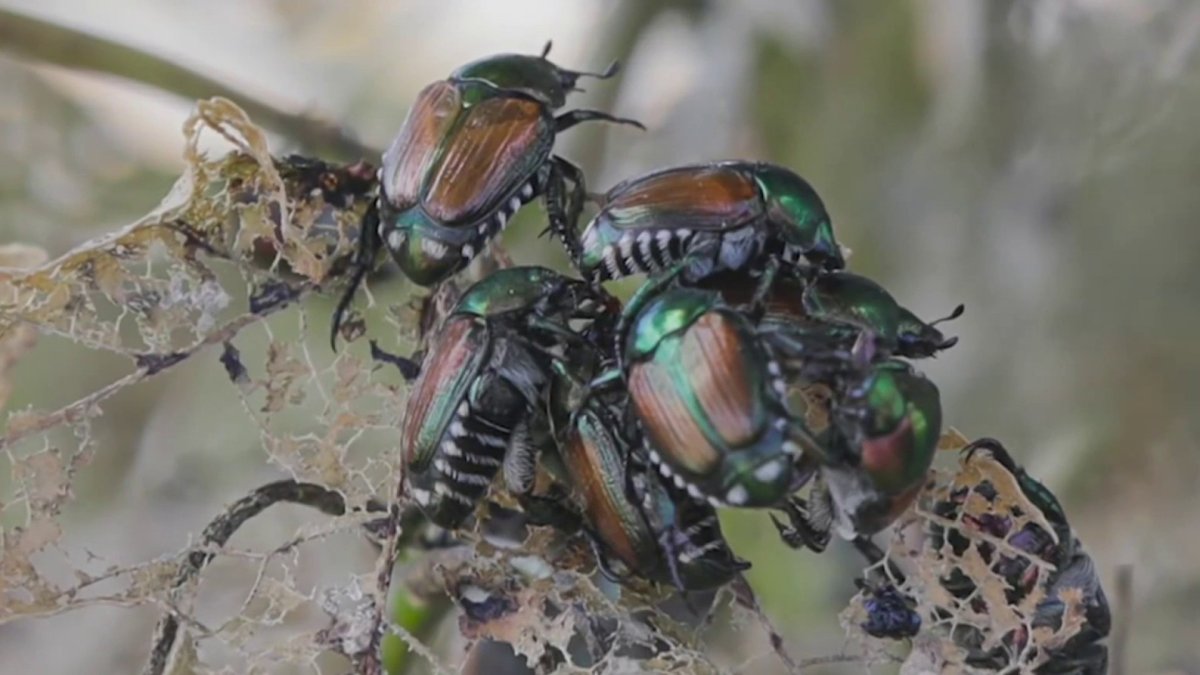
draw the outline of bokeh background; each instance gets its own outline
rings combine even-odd
[[[888,0],[531,1],[323,2],[316,0],[105,0],[2,0],[0,21],[0,242],[36,243],[54,255],[138,219],[156,205],[182,169],[180,126],[193,104],[171,77],[159,87],[52,63],[74,63],[74,42],[31,32],[22,15],[111,39],[186,67],[277,108],[331,120],[368,147],[385,147],[419,88],[468,60],[502,51],[536,52],[552,37],[556,63],[597,70],[616,57],[625,65],[620,76],[573,100],[643,120],[647,133],[589,125],[562,136],[558,151],[584,166],[594,190],[661,165],[721,158],[758,158],[790,165],[816,185],[831,210],[839,239],[853,250],[850,267],[884,282],[902,302],[931,318],[965,302],[968,312],[948,329],[961,343],[922,369],[941,387],[947,420],[969,436],[994,435],[1057,494],[1098,562],[1111,595],[1115,568],[1133,568],[1132,602],[1117,618],[1130,626],[1125,673],[1200,673],[1200,257],[1200,3],[1181,0]],[[64,517],[65,545],[130,562],[179,551],[221,506],[272,477],[253,424],[232,397],[214,354],[118,395],[94,424],[95,455],[75,481],[76,499]],[[726,513],[722,516],[735,549],[755,564],[750,577],[795,654],[832,654],[844,644],[836,616],[850,595],[859,560],[839,543],[820,558],[784,549],[762,514]],[[0,626],[0,673],[134,672],[141,664],[156,613],[148,608],[99,608]],[[125,364],[48,340],[14,370],[9,410],[62,406],[119,377]],[[557,246],[535,238],[542,215],[533,207],[505,237],[517,262],[564,263]],[[362,567],[373,553],[363,544],[317,554],[317,578],[335,579],[342,564]],[[249,536],[281,541],[312,514],[285,508],[256,524]],[[323,350],[329,297],[306,306],[318,324],[304,339]],[[280,133],[272,147],[354,159]],[[373,286],[386,301],[407,292],[396,278]],[[721,648],[753,656],[763,645],[739,646],[734,633]],[[150,65],[134,61],[131,73],[153,79]],[[862,672],[855,664],[812,672]],[[769,670],[765,657],[744,672]]]

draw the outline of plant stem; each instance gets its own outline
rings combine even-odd
[[[264,101],[183,66],[142,50],[85,32],[26,15],[8,8],[0,8],[0,49],[28,58],[76,70],[93,71],[132,80],[191,100],[220,96],[233,100],[257,122],[295,141],[308,151],[338,159],[377,158],[381,151],[360,143],[332,123],[304,115],[286,112]]]

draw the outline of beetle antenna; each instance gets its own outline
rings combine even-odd
[[[601,80],[608,79],[616,75],[620,69],[620,65],[618,61],[614,60],[602,72],[577,71],[560,68],[558,70],[561,83],[566,90],[573,91],[585,91],[576,86],[577,80],[582,77],[588,77]]]
[[[541,58],[545,59],[551,51],[552,44],[552,40],[547,40],[541,53]]]
[[[411,382],[416,379],[420,372],[421,368],[419,360],[414,358],[407,358],[396,355],[386,351],[379,347],[376,341],[373,339],[369,341],[371,357],[376,361],[394,365],[399,371],[406,382]]]
[[[611,78],[617,74],[620,70],[620,62],[614,59],[602,72],[576,71],[571,71],[574,76],[579,77],[589,77],[602,80]]]
[[[965,305],[960,303],[950,314],[946,316],[933,321],[928,324],[930,326],[934,326],[940,323],[951,321],[960,317],[965,312]]]

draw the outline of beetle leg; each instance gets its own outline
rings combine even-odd
[[[609,561],[608,554],[604,550],[600,539],[593,529],[586,525],[582,525],[581,528],[587,535],[595,558],[597,562],[597,566],[602,576],[611,581],[617,583],[623,583],[629,575],[623,575],[615,571]]]
[[[369,342],[372,360],[392,364],[398,369],[405,381],[410,383],[419,376],[421,369],[422,354],[414,353],[413,358],[407,358],[392,354],[380,348],[375,340],[371,338]]]
[[[603,111],[588,109],[577,109],[565,113],[555,118],[555,133],[561,133],[581,123],[589,121],[603,121],[616,124],[632,126],[642,130],[646,129],[644,125],[636,120],[618,117]]]
[[[517,498],[525,514],[527,523],[535,526],[552,527],[565,533],[572,533],[580,530],[582,526],[582,518],[570,504],[565,495],[547,496],[524,494],[518,494]]]
[[[781,267],[780,260],[773,256],[768,258],[764,269],[752,297],[750,311],[753,322],[757,324],[765,311],[765,304],[766,298],[774,284]]]
[[[623,373],[618,369],[614,368],[603,372],[593,378],[587,385],[590,394],[596,392],[605,391],[619,386],[623,378]]]
[[[1042,510],[1047,519],[1059,529],[1059,525],[1066,529],[1066,514],[1056,496],[1046,487],[1027,473],[1015,460],[999,440],[986,437],[974,441],[962,449],[968,461],[979,449],[985,451],[1017,480],[1019,487],[1028,499],[1037,507]],[[1056,532],[1061,541],[1064,533]]]
[[[581,268],[582,253],[583,249],[578,237],[578,223],[587,196],[585,179],[581,169],[569,161],[558,156],[552,156],[548,162],[545,180],[546,187],[544,195],[549,224],[546,231],[551,232],[561,240],[575,268]],[[568,190],[566,185],[569,181],[572,187]]]
[[[601,80],[608,79],[616,75],[620,69],[620,65],[618,61],[614,60],[601,72],[575,71],[555,66],[560,83],[564,90],[582,92],[584,90],[576,86],[578,81],[582,77],[589,77]],[[542,58],[549,52],[549,42],[548,42]]]
[[[673,523],[666,527],[659,537],[659,546],[666,561],[668,574],[672,584],[680,591],[680,596],[688,610],[695,616],[702,617],[707,614],[693,603],[692,596],[682,578],[679,566],[679,557],[687,550],[675,545],[675,536],[683,532]],[[692,545],[685,535],[684,539],[688,546]]]
[[[998,463],[1017,478],[1023,471],[1000,441],[989,437],[983,437],[975,440],[961,450],[965,460],[970,461],[977,451],[984,450]]]
[[[349,285],[337,304],[333,315],[330,338],[332,350],[336,351],[336,342],[343,318],[356,293],[376,259],[381,243],[378,231],[379,221],[378,199],[369,205],[361,223],[355,254],[351,264],[353,271]]]
[[[568,328],[554,321],[540,318],[536,319],[531,319],[526,326],[532,331],[536,331],[571,344],[579,344],[584,341],[582,337]],[[538,345],[537,350],[545,353],[551,353],[544,347]]]
[[[512,493],[520,495],[527,495],[532,491],[536,476],[539,447],[533,442],[527,416],[514,426],[503,461],[502,468],[505,484]]]
[[[799,497],[792,497],[785,502],[782,509],[787,516],[790,524],[786,525],[772,514],[770,516],[779,533],[782,540],[792,548],[799,548],[804,547],[818,553],[824,551],[830,540],[830,528],[819,523],[810,515],[807,503]]]
[[[851,349],[847,348],[844,340],[833,339],[817,331],[799,329],[793,326],[781,327],[760,327],[758,334],[773,353],[788,377],[797,377],[803,380],[831,384],[845,375],[860,372],[862,367]]]

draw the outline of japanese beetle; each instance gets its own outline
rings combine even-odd
[[[957,344],[957,337],[946,338],[935,326],[939,323],[957,318],[964,311],[961,304],[947,317],[926,323],[897,301],[884,287],[867,277],[843,271],[820,274],[813,279],[805,279],[789,274],[780,275],[763,299],[763,319],[800,337],[816,332],[826,334],[843,332],[848,335],[863,331],[871,332],[875,347],[890,353],[909,358],[930,357]],[[700,286],[720,291],[731,304],[751,305],[757,283],[743,275],[721,274],[706,279]]]
[[[791,527],[775,522],[784,541],[793,547],[813,546],[812,522],[827,521],[844,539],[858,541],[888,526],[913,503],[920,492],[933,459],[941,429],[941,408],[938,388],[903,361],[891,359],[871,363],[864,372],[839,379],[831,406],[831,424],[822,437],[825,454],[817,456],[821,461],[818,478],[814,483],[814,503],[821,517],[814,519],[806,507],[794,500],[784,509],[792,522]]]
[[[450,529],[458,526],[473,510],[511,450],[508,462],[531,463],[524,455],[533,449],[513,446],[513,438],[524,438],[529,417],[543,399],[553,347],[576,337],[567,322],[577,318],[591,318],[604,309],[592,286],[541,267],[515,267],[500,270],[466,290],[445,320],[410,392],[401,428],[401,441],[410,493],[434,524]]]
[[[628,304],[617,327],[618,365],[594,379],[593,388],[601,389],[623,382],[640,427],[644,430],[648,457],[677,487],[714,505],[757,507],[776,505],[806,481],[811,472],[803,460],[803,450],[819,451],[820,445],[799,419],[793,419],[782,402],[788,386],[767,335],[760,333],[746,314],[726,304],[718,292],[683,286],[669,286],[670,275],[646,283]]]
[[[689,259],[686,281],[692,282],[722,270],[762,272],[767,287],[780,262],[798,264],[802,259],[822,269],[840,269],[845,265],[823,202],[809,183],[785,167],[761,162],[723,161],[666,168],[618,184],[603,197],[601,209],[581,234],[578,265],[582,274],[604,280],[661,271],[684,259]]]
[[[1036,673],[1107,673],[1107,649],[1102,643],[1111,629],[1110,609],[1094,563],[1066,519],[1066,514],[1054,494],[1017,464],[999,441],[983,437],[963,449],[966,464],[983,461],[1000,471],[976,485],[951,492],[947,500],[933,504],[934,514],[963,524],[966,534],[934,526],[931,550],[962,556],[968,544],[969,531],[976,531],[987,538],[975,543],[980,560],[1004,581],[1006,602],[1012,607],[1027,607],[1026,599],[1038,589],[1044,594],[1032,609],[1028,629],[1056,632],[1068,621],[1083,620],[1076,633],[1065,641],[1057,640],[1031,649],[1029,630],[1017,629],[1003,636],[1000,647],[984,649],[985,637],[978,629],[964,629],[953,634],[956,641],[969,650],[968,665],[998,669],[1015,665],[1016,655],[1037,659]],[[963,602],[974,602],[980,595],[974,581],[957,568],[941,582],[953,596]],[[995,483],[1013,483],[1036,513],[1026,513],[1027,507],[1001,496],[1001,487]],[[1067,614],[1072,603],[1082,610],[1082,617],[1069,618]],[[976,500],[972,512],[964,512],[969,499]],[[1014,519],[1023,515],[1025,523],[1017,530]],[[1046,569],[1033,563],[1033,558],[1050,564]],[[993,543],[1001,540],[1011,548],[1004,550]],[[984,503],[991,505],[986,510],[978,508]],[[1014,549],[1028,555],[1013,554]]]
[[[909,358],[928,357],[955,345],[958,339],[954,337],[946,338],[935,326],[941,322],[955,319],[962,314],[964,307],[960,304],[947,317],[926,323],[905,307],[899,304],[885,288],[869,278],[847,272],[835,272],[817,277],[806,286],[802,298],[802,305],[807,315],[818,320],[847,325],[857,329],[874,332],[876,344],[892,353]]]
[[[595,110],[579,109],[554,116],[581,77],[609,78],[617,72],[616,63],[603,73],[585,73],[563,69],[546,59],[549,44],[540,56],[505,54],[484,58],[459,68],[446,79],[429,84],[420,92],[396,138],[384,154],[379,174],[380,194],[361,225],[353,277],[334,314],[333,337],[335,341],[343,314],[381,247],[386,247],[406,276],[421,286],[433,286],[465,267],[522,205],[545,193],[548,213],[557,230],[573,227],[583,203],[586,188],[581,170],[551,152],[557,134],[583,122],[597,120],[643,127],[640,123]]]
[[[600,353],[589,348],[575,350],[573,359],[553,376],[550,391],[550,414],[559,455],[597,553],[597,559],[605,573],[619,580],[631,575],[662,583],[670,583],[685,591],[702,590],[722,585],[749,565],[736,558],[723,538],[716,513],[708,503],[692,498],[666,481],[635,457],[635,428],[626,421],[624,393],[613,391],[584,398],[586,377],[595,372]]]
[[[938,387],[900,360],[887,360],[875,363],[859,378],[843,383],[833,405],[829,459],[821,469],[822,479],[828,486],[834,508],[836,528],[845,539],[877,532],[889,525],[914,502],[922,487],[933,459],[941,432],[942,412]]]

